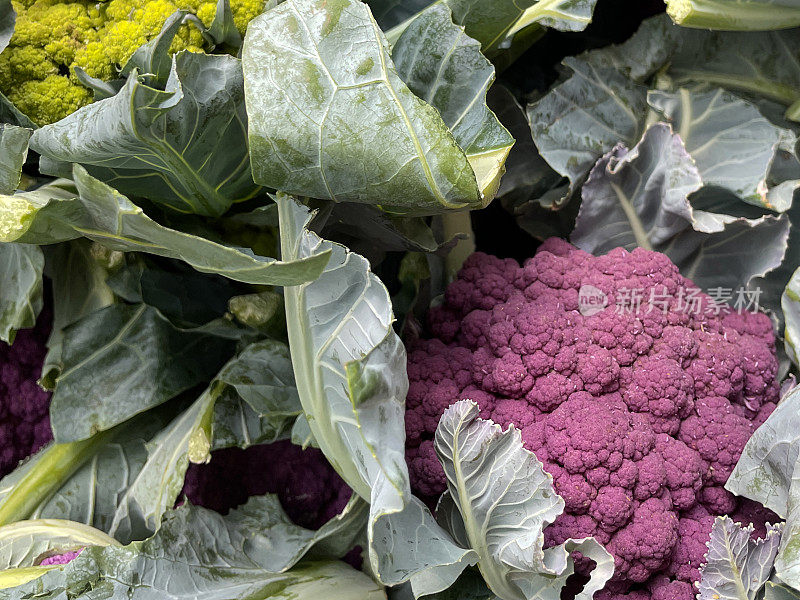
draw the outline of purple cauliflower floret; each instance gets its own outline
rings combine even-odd
[[[50,394],[41,389],[37,383],[47,350],[46,344],[50,328],[50,315],[44,312],[33,329],[19,330],[11,346],[0,341],[0,417],[0,478],[13,470],[19,462],[35,452],[52,439],[49,417]]]
[[[77,550],[78,551],[72,551],[61,554],[48,557],[44,559],[40,562],[40,566],[57,565],[61,565],[66,564],[77,558],[81,551]]]
[[[185,497],[192,503],[224,513],[237,506],[246,502],[250,496],[270,493],[277,494],[288,516],[296,523],[315,530],[342,511],[352,492],[327,461],[321,451],[311,448],[304,450],[288,441],[280,441],[266,445],[257,445],[243,450],[236,448],[215,451],[210,462],[202,465],[191,464],[187,472],[184,488]]]
[[[409,341],[408,371],[410,384],[406,413],[407,455],[413,490],[433,504],[447,482],[431,443],[440,417],[446,407],[463,398],[476,401],[482,414],[504,427],[513,424],[521,430],[524,445],[540,459],[565,503],[565,512],[544,532],[547,546],[572,538],[595,536],[615,558],[615,576],[597,599],[676,600],[692,598],[714,515],[725,514],[763,524],[769,517],[728,493],[723,487],[750,436],[774,409],[779,396],[774,336],[769,317],[756,313],[738,313],[717,305],[681,274],[667,257],[654,251],[617,249],[597,258],[559,239],[550,239],[523,265],[477,253],[468,258],[456,281],[446,291],[443,304],[429,311],[429,330],[434,338]],[[605,294],[609,303],[593,311],[582,310],[580,289],[588,285]],[[643,302],[621,307],[618,303],[635,289]],[[578,571],[589,567],[578,560]]]

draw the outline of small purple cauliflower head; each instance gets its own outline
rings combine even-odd
[[[350,498],[351,490],[328,463],[321,451],[311,448],[305,450],[287,441],[280,441],[272,444],[253,446],[244,450],[236,448],[220,450],[212,453],[212,459],[208,464],[190,466],[185,479],[184,494],[191,503],[225,513],[237,506],[246,502],[250,496],[272,493],[278,496],[288,516],[297,524],[315,530],[341,512]]]
[[[465,398],[476,401],[483,417],[521,429],[523,442],[541,460],[565,502],[565,512],[545,532],[546,543],[553,546],[569,538],[595,536],[615,557],[615,577],[598,599],[631,598],[653,600],[691,598],[714,515],[741,513],[741,502],[723,488],[749,437],[774,409],[779,395],[774,335],[767,315],[735,312],[719,306],[680,273],[667,257],[654,251],[617,249],[597,258],[559,239],[550,239],[523,265],[478,253],[471,256],[445,294],[444,304],[429,311],[429,328],[434,338],[410,341],[408,364],[410,384],[406,410],[407,456],[413,491],[432,500],[446,488],[446,479],[431,444],[439,418],[448,405]],[[609,301],[586,311],[580,294],[584,286]],[[741,515],[763,524],[764,514]],[[641,304],[622,300],[641,297]]]
[[[13,470],[19,462],[35,452],[52,439],[49,417],[50,394],[41,389],[37,383],[47,350],[46,344],[50,328],[50,314],[42,314],[34,328],[18,331],[12,346],[0,341],[0,478]]]

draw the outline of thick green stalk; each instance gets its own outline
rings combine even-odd
[[[800,25],[800,4],[795,0],[667,0],[667,12],[676,23],[682,26],[694,28],[733,31],[761,31],[792,28]]]
[[[112,429],[97,434],[89,439],[61,444],[53,444],[41,451],[20,467],[21,475],[18,479],[13,472],[1,482],[9,487],[0,489],[0,525],[4,525],[28,518],[38,505],[60,488],[69,477],[73,474],[96,452],[97,448],[106,443],[116,429]]]
[[[475,238],[471,222],[471,212],[467,210],[443,213],[440,218],[443,239],[448,242],[457,236],[461,237],[445,258],[448,280],[454,279],[467,257],[476,250]]]

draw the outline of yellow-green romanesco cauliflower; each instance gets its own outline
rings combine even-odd
[[[77,80],[73,67],[81,67],[90,76],[104,80],[116,78],[119,69],[137,48],[159,33],[166,19],[178,9],[191,11],[208,27],[216,12],[216,0],[110,0],[103,2],[52,0],[12,0],[17,15],[15,31],[9,45],[0,55],[0,89],[22,112],[39,125],[55,122],[92,101],[92,93]],[[262,11],[266,0],[229,0],[236,26],[243,34],[248,22]],[[172,43],[171,52],[185,50],[202,52],[204,42],[198,28],[185,23]]]

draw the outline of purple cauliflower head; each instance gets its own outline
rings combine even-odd
[[[41,389],[37,383],[47,350],[46,344],[50,329],[50,314],[43,314],[33,329],[18,331],[12,346],[0,341],[0,441],[0,478],[13,470],[19,462],[35,452],[52,439],[49,417],[50,394]]]
[[[243,450],[236,448],[220,450],[212,453],[212,459],[208,464],[190,466],[185,479],[184,492],[187,499],[192,503],[224,513],[237,506],[246,502],[250,496],[272,493],[278,496],[288,516],[296,523],[307,528],[316,529],[341,512],[350,498],[351,491],[327,461],[321,451],[312,448],[304,450],[287,440],[264,445],[257,445]]]
[[[406,416],[408,462],[413,491],[430,499],[445,491],[446,479],[431,444],[440,415],[452,403],[464,398],[476,401],[483,417],[521,429],[524,445],[540,459],[565,503],[565,512],[545,532],[545,542],[552,546],[570,538],[595,536],[616,559],[613,582],[596,598],[657,600],[691,598],[714,514],[740,514],[739,519],[764,524],[765,515],[751,508],[742,512],[742,503],[723,488],[749,437],[774,409],[779,395],[774,337],[768,316],[756,313],[737,313],[716,304],[680,273],[667,257],[654,251],[617,249],[597,258],[559,239],[550,239],[523,265],[478,253],[471,256],[445,294],[443,305],[429,311],[429,329],[434,338],[409,341],[408,371],[410,382]],[[584,286],[609,300],[586,311],[581,294]]]

